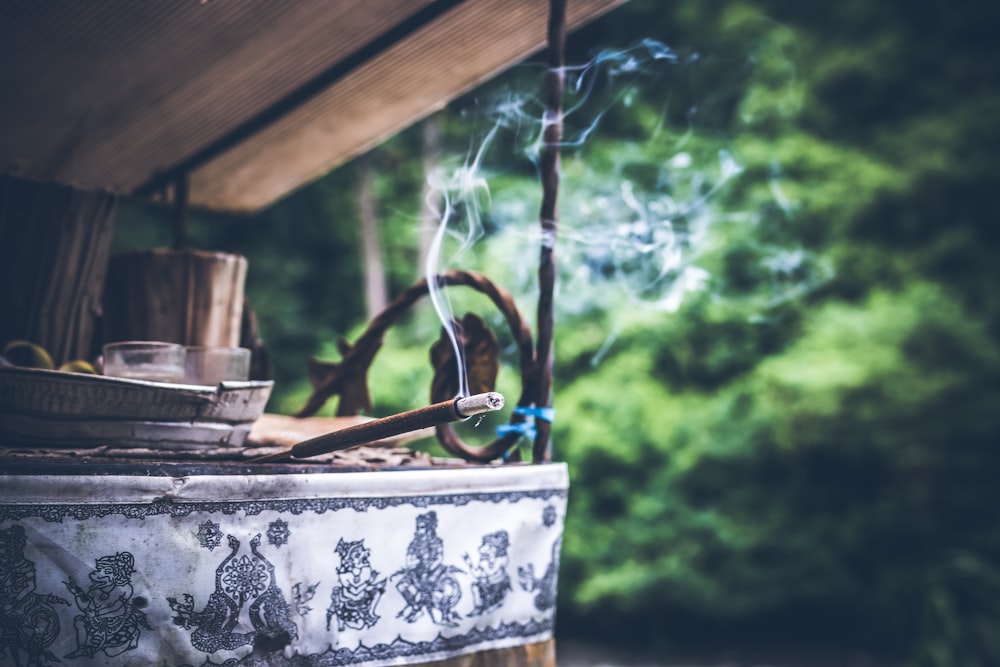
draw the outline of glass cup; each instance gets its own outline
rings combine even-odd
[[[208,385],[216,385],[224,381],[248,381],[251,356],[251,352],[248,348],[205,346],[187,346],[186,351],[185,374],[184,381],[189,384]]]
[[[153,341],[127,341],[107,344],[103,346],[103,375],[159,382],[175,383],[184,381],[186,352],[184,346],[178,344]]]

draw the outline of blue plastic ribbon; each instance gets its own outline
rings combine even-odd
[[[534,423],[530,421],[526,421],[518,423],[510,423],[501,425],[496,427],[496,435],[503,436],[512,433],[518,433],[527,438],[533,440],[536,435],[536,429]]]
[[[555,412],[554,408],[548,407],[540,407],[518,406],[513,410],[513,414],[518,414],[537,418],[550,423],[554,422],[555,416]]]
[[[553,422],[555,418],[555,409],[548,407],[516,406],[513,411],[513,414],[529,417],[525,421],[516,423],[509,423],[501,425],[496,428],[496,432],[498,436],[502,436],[512,433],[518,433],[522,436],[532,440],[535,438],[537,433],[534,421],[536,419],[540,419],[549,423]]]

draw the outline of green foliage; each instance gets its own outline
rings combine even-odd
[[[788,22],[767,27],[751,4],[682,2],[673,18],[699,35],[711,28],[724,29],[760,54],[734,109],[732,147],[746,169],[719,205],[753,214],[719,227],[699,263],[712,272],[716,297],[689,299],[678,314],[626,328],[596,368],[561,360],[556,439],[570,463],[575,490],[564,549],[563,611],[579,622],[634,635],[643,616],[674,619],[680,631],[752,628],[755,637],[788,642],[788,628],[839,643],[856,642],[906,655],[919,665],[986,665],[1000,661],[1000,609],[995,602],[1000,523],[991,509],[998,499],[991,473],[1000,461],[995,413],[1000,404],[1000,349],[997,338],[995,199],[985,189],[995,165],[995,128],[981,124],[997,95],[986,91],[979,9],[945,11],[936,3],[923,3],[902,21],[872,21],[888,12],[884,5],[838,4],[813,9],[761,2]],[[812,256],[815,281],[793,275],[789,293],[762,266],[771,248],[797,243]],[[977,82],[962,94],[944,70]],[[585,359],[598,348],[592,343],[573,354]],[[847,46],[829,23],[856,40]],[[927,64],[914,81],[912,65]]]
[[[959,664],[971,667],[985,667],[994,663],[992,658],[1000,653],[999,639],[996,630],[996,620],[1000,613],[1000,572],[995,565],[969,553],[960,551],[948,555],[939,566],[931,570],[925,583],[926,599],[924,613],[924,624],[928,631],[919,639],[915,664],[928,667],[944,667]]]

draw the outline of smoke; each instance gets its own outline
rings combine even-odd
[[[683,54],[649,38],[627,49],[602,51],[585,64],[566,67],[557,265],[560,270],[556,303],[561,314],[575,315],[627,305],[676,313],[692,293],[722,294],[724,287],[709,258],[734,237],[752,238],[759,269],[771,277],[771,292],[761,311],[803,296],[830,278],[833,269],[800,246],[758,234],[768,216],[794,221],[795,203],[782,189],[780,166],[773,162],[768,171],[748,170],[733,138],[720,130],[719,116],[741,117],[738,109],[716,108],[732,97],[717,90],[700,95],[699,75],[706,59],[698,53]],[[537,171],[547,121],[539,94],[543,70],[529,68],[528,85],[509,84],[491,96],[478,98],[462,112],[485,128],[463,162],[430,176],[444,203],[426,268],[428,279],[454,265],[479,270],[518,296],[520,304],[533,303],[540,238],[538,215],[541,194]],[[447,290],[432,289],[432,302],[458,350],[450,324],[453,316]],[[612,346],[615,334],[611,331],[603,348]],[[759,118],[761,101],[755,99],[754,115]]]
[[[589,191],[569,203],[563,234],[571,260],[579,268],[571,274],[568,292],[581,295],[584,289],[609,281],[614,283],[628,299],[670,312],[677,310],[688,292],[701,290],[708,284],[709,273],[695,263],[707,243],[710,228],[718,215],[711,205],[718,192],[742,173],[742,166],[725,150],[719,151],[714,169],[696,166],[690,154],[680,151],[660,167],[657,176],[660,188],[648,189],[622,175],[604,185],[591,182]]]

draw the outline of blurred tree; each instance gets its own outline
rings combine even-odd
[[[443,207],[442,193],[432,185],[432,177],[438,170],[441,157],[441,140],[443,113],[439,111],[428,116],[421,124],[422,133],[421,156],[423,176],[422,201],[420,220],[419,248],[414,275],[415,280],[422,278],[426,271],[426,264],[435,229],[440,223]]]
[[[355,163],[358,171],[358,205],[360,213],[363,265],[366,301],[366,312],[368,319],[373,318],[384,309],[388,302],[385,269],[382,255],[377,212],[373,189],[374,173],[371,154],[358,158]]]
[[[989,189],[997,158],[997,129],[986,120],[999,101],[997,43],[990,36],[1000,11],[983,3],[903,2],[812,5],[765,0],[758,2],[631,3],[591,30],[586,42],[663,27],[672,44],[703,44],[717,56],[701,74],[721,90],[722,111],[708,127],[727,128],[745,171],[725,198],[725,208],[751,204],[761,214],[750,234],[718,229],[717,245],[702,260],[718,281],[715,297],[689,300],[671,320],[628,326],[597,369],[588,369],[562,346],[559,441],[564,442],[577,490],[565,545],[562,622],[631,635],[663,636],[662,626],[642,620],[670,618],[676,638],[727,636],[786,643],[792,636],[868,645],[932,665],[985,665],[1000,662],[1000,607],[975,589],[993,590],[1000,570],[1000,523],[992,509],[1000,498],[990,472],[997,469],[999,433],[993,415],[1000,405],[996,247],[998,211]],[[837,270],[797,299],[778,298],[762,310],[760,297],[810,283],[793,264],[775,272],[773,244],[796,241]],[[721,35],[750,57],[753,67],[729,69],[711,44]],[[608,404],[605,386],[623,387]]]

